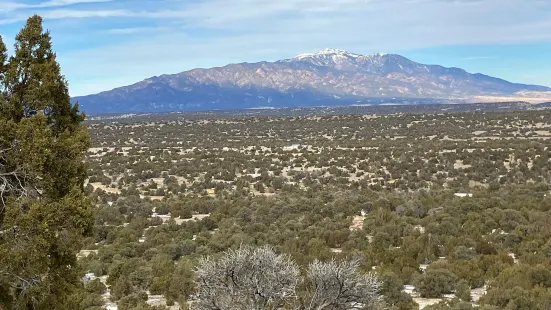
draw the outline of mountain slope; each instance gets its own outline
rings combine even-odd
[[[317,53],[302,54],[290,59],[273,62],[231,64],[223,67],[207,69],[196,69],[176,74],[149,78],[138,83],[93,95],[75,98],[87,113],[177,111],[214,109],[238,109],[268,106],[273,107],[281,107],[352,104],[357,103],[407,102],[430,102],[443,99],[464,99],[477,96],[505,96],[525,92],[540,92],[551,91],[549,87],[511,83],[504,80],[480,74],[471,74],[462,69],[420,64],[399,55],[383,54],[361,55],[334,49],[327,49]]]

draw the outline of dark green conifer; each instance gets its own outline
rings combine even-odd
[[[83,160],[89,145],[89,136],[83,124],[84,116],[76,105],[71,104],[67,84],[52,48],[50,33],[43,30],[41,17],[34,16],[29,18],[26,24],[16,37],[13,55],[8,59],[5,46],[0,37],[0,309],[59,309],[70,308],[67,299],[78,280],[76,264],[76,255],[82,244],[83,238],[91,233],[93,222],[91,203],[84,193],[85,168]]]

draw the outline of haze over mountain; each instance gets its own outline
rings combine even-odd
[[[479,96],[499,97],[504,96],[537,96],[551,92],[551,88],[543,86],[519,84],[477,73],[472,75],[463,69],[421,64],[396,54],[381,54],[361,55],[337,49],[326,49],[317,53],[302,54],[290,59],[273,62],[231,64],[223,67],[207,69],[197,69],[175,74],[152,77],[131,85],[92,95],[73,98],[79,101],[83,110],[89,113],[113,113],[179,111],[218,109],[240,109],[264,107],[281,107],[364,104],[378,104],[387,102],[410,103],[442,102],[471,100]]]

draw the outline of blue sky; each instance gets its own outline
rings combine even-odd
[[[551,86],[551,0],[546,0],[0,0],[0,33],[8,45],[13,45],[13,39],[27,17],[36,13],[45,17],[45,25],[52,33],[55,49],[73,96],[94,93],[133,83],[154,75],[179,72],[198,67],[220,66],[230,63],[285,59],[301,53],[318,51],[327,48],[338,48],[364,54],[381,52],[401,54],[418,62],[460,67],[472,72],[479,72],[518,82]]]

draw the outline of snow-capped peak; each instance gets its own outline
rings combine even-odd
[[[385,53],[376,53],[374,54],[370,54],[365,56],[369,56],[373,57],[376,56],[381,57],[389,55]]]
[[[361,56],[361,55],[349,52],[344,50],[331,48],[327,48],[317,53],[306,53],[300,54],[293,58],[297,59],[301,59],[310,57],[321,56],[333,55],[346,56],[356,58]]]

